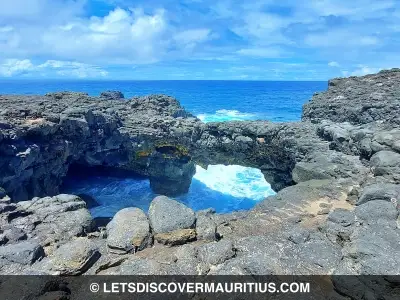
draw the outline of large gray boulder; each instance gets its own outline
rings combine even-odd
[[[81,237],[69,242],[61,246],[57,249],[47,258],[39,263],[35,268],[41,271],[44,271],[50,274],[59,275],[79,275],[85,272],[97,261],[100,256],[100,253],[95,243],[88,239]]]
[[[196,218],[194,211],[188,207],[181,203],[164,196],[159,196],[152,201],[149,210],[149,218],[155,235],[154,236],[155,240],[160,243],[173,246],[183,244],[196,239],[196,230],[194,229]]]
[[[380,151],[373,155],[370,160],[371,165],[374,169],[374,174],[377,176],[381,175],[398,174],[400,173],[400,154],[395,152],[384,150],[386,151]]]
[[[111,252],[122,253],[139,251],[151,245],[150,225],[147,217],[143,211],[138,208],[125,208],[118,212],[107,226],[107,244]]]
[[[193,228],[195,224],[196,219],[194,211],[188,207],[181,203],[177,201],[164,196],[158,196],[151,202],[149,210],[149,217],[154,233],[166,233],[171,232],[176,230]]]

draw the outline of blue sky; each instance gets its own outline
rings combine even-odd
[[[136,0],[0,0],[0,77],[9,78],[122,79],[138,79],[145,80],[158,79],[183,80],[189,79],[264,80],[325,80],[332,77],[367,74],[394,67],[400,67],[400,1],[396,0],[240,0]]]

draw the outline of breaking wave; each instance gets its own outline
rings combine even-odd
[[[223,109],[221,110],[217,110],[214,114],[210,114],[204,113],[197,116],[200,120],[206,123],[211,122],[215,122],[234,121],[239,121],[252,120],[256,119],[256,114],[248,113],[241,112],[237,110],[229,110]]]
[[[233,165],[228,166],[220,165],[212,165],[206,170],[199,166],[196,167],[196,173],[193,179],[189,192],[185,195],[176,198],[196,211],[209,208],[213,208],[220,213],[225,213],[234,211],[251,209],[256,203],[275,193],[271,188],[270,184],[266,182],[260,170],[256,169]],[[138,207],[146,211],[148,210],[151,200],[156,196],[150,188],[149,180],[141,178],[126,178],[122,179],[117,177],[103,176],[91,176],[80,178],[70,178],[65,182],[65,186],[63,192],[80,195],[94,199],[98,205],[90,208],[93,217],[111,217],[120,210],[127,207]]]

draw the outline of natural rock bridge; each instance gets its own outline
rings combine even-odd
[[[195,171],[195,164],[206,166],[210,164],[235,164],[261,169],[266,179],[276,191],[293,184],[293,180],[301,182],[303,176],[322,178],[341,176],[345,173],[346,177],[352,176],[351,169],[354,165],[360,167],[359,161],[353,157],[342,155],[338,158],[336,152],[329,150],[329,143],[317,137],[317,126],[308,122],[286,123],[273,123],[265,121],[219,123],[205,124],[184,110],[176,100],[167,96],[150,96],[125,100],[121,99],[95,98],[82,93],[59,92],[42,96],[0,96],[0,103],[3,109],[0,118],[0,167],[2,171],[0,175],[0,185],[4,188],[14,201],[25,200],[38,196],[55,195],[59,193],[59,188],[71,165],[86,167],[100,167],[134,172],[149,177],[153,190],[158,193],[173,196],[187,192]],[[308,170],[304,164],[317,160],[323,163],[320,170]],[[345,170],[338,172],[330,169],[332,156]],[[292,171],[298,162],[303,162],[297,173],[292,178]]]

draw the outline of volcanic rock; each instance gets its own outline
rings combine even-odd
[[[142,250],[151,244],[150,227],[148,219],[144,212],[138,208],[126,208],[121,210],[114,216],[112,220],[107,226],[107,244],[111,252],[122,253],[139,251]]]

